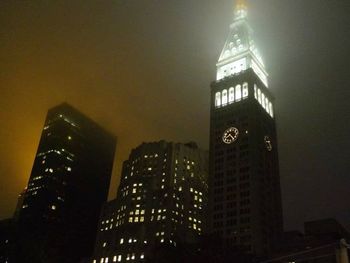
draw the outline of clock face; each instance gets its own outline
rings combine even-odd
[[[273,147],[272,146],[272,142],[269,136],[265,136],[264,139],[265,144],[266,148],[269,152],[271,152]]]
[[[230,144],[234,143],[237,139],[239,134],[239,130],[237,128],[233,127],[232,127],[228,129],[223,133],[222,139],[225,144]]]

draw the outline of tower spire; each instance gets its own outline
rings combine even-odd
[[[246,0],[236,0],[236,9],[246,9],[247,7]]]
[[[235,5],[234,16],[232,24],[230,26],[230,32],[217,64],[217,80],[220,80],[226,77],[231,76],[246,70],[251,67],[265,85],[267,88],[268,84],[267,73],[261,56],[254,42],[253,35],[253,31],[249,25],[247,17],[247,0],[235,0]]]
[[[235,20],[242,19],[242,18],[246,18],[247,14],[247,5],[246,0],[236,0],[236,4],[234,12],[235,16]]]

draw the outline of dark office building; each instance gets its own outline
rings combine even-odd
[[[14,254],[16,250],[15,228],[14,225],[13,220],[10,219],[0,220],[0,263],[5,263],[16,262],[12,260]]]
[[[304,234],[297,231],[290,231],[284,233],[277,251],[273,254],[267,262],[271,263],[300,262],[311,263],[330,263],[343,262],[344,257],[347,258],[347,252],[345,243],[350,241],[350,237],[348,231],[335,219],[330,218],[326,219],[304,222]]]
[[[207,195],[208,153],[199,149],[194,143],[183,144],[161,141],[152,143],[144,143],[132,151],[127,161],[123,165],[122,176],[116,200],[107,203],[101,214],[94,257],[91,261],[95,263],[122,262],[142,262],[148,259],[151,262],[155,262],[153,257],[161,246],[176,247],[182,244],[192,245],[196,243],[204,231],[205,225]]]
[[[212,231],[223,239],[224,247],[240,247],[247,252],[260,256],[270,254],[274,243],[282,232],[282,213],[276,130],[275,123],[274,98],[268,87],[268,77],[261,57],[254,43],[252,30],[247,21],[247,9],[243,1],[239,1],[235,10],[233,22],[230,27],[230,32],[217,64],[217,79],[211,84],[210,151],[210,172],[209,187],[210,191],[211,227]]]
[[[17,203],[13,217],[14,221],[18,221],[20,213],[22,209],[24,199],[26,191],[26,189],[25,189],[19,194],[18,198]]]
[[[30,177],[23,199],[22,207],[19,212],[19,231],[21,238],[19,242],[22,249],[20,262],[78,262],[82,258],[92,255],[100,211],[103,204],[107,199],[115,152],[116,138],[107,132],[87,117],[69,105],[64,103],[53,108],[48,112]]]
[[[350,237],[349,233],[336,219],[332,218],[329,218],[325,219],[317,220],[305,222],[304,225],[305,235],[309,236],[313,236],[318,238],[322,238],[326,237],[329,238],[333,238],[333,240],[338,240],[342,238],[344,238],[350,241]]]

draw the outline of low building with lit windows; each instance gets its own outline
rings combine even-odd
[[[101,214],[93,263],[126,262],[132,261],[137,262],[151,260],[155,249],[162,245],[175,247],[179,244],[193,244],[197,242],[205,227],[204,217],[206,216],[208,164],[208,152],[199,149],[195,143],[181,144],[162,141],[151,143],[144,143],[132,151],[128,160],[124,162],[121,181],[116,199],[106,204]]]
[[[19,243],[22,253],[18,262],[78,262],[83,258],[92,256],[99,217],[102,206],[107,200],[114,159],[116,140],[115,136],[106,131],[92,120],[68,104],[64,103],[49,110],[46,119],[41,135],[40,141],[29,180],[26,189],[21,195],[15,217],[19,225]]]

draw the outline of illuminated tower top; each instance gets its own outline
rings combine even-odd
[[[245,0],[237,0],[236,6],[234,12],[234,17],[233,22],[230,26],[230,31],[223,49],[217,64],[217,80],[237,74],[249,68],[252,68],[266,86],[268,86],[267,73],[262,59],[253,39],[253,30],[249,25],[247,20],[248,12],[247,6]]]

